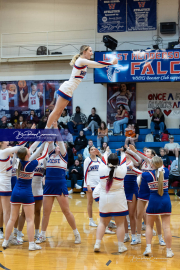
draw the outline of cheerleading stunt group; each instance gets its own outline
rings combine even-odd
[[[100,252],[101,241],[109,225],[116,227],[116,231],[118,242],[118,252],[125,252],[127,249],[124,243],[130,241],[128,230],[128,221],[130,221],[131,233],[132,237],[131,241],[131,245],[141,244],[141,240],[142,218],[146,226],[146,248],[143,254],[147,256],[152,253],[151,247],[152,237],[155,232],[153,229],[155,221],[160,245],[166,247],[166,256],[170,258],[174,255],[171,249],[172,238],[170,228],[171,203],[168,191],[168,185],[169,171],[163,165],[162,159],[155,154],[153,150],[149,149],[145,149],[144,153],[139,152],[132,144],[116,150],[121,152],[120,162],[117,154],[110,154],[108,146],[103,158],[98,150],[93,146],[89,148],[90,157],[86,158],[84,162],[84,190],[87,196],[87,208],[90,226],[97,227],[96,240],[94,247],[94,252]],[[19,245],[23,244],[23,238],[22,230],[26,219],[27,225],[27,231],[29,243],[29,250],[38,250],[42,248],[39,244],[46,241],[46,232],[55,196],[61,208],[61,209],[74,233],[75,239],[75,244],[81,244],[81,238],[76,226],[75,219],[69,208],[67,183],[66,179],[67,161],[67,155],[66,148],[63,141],[51,142],[34,142],[29,149],[25,147],[27,142],[20,142],[20,144],[14,147],[9,147],[9,142],[1,140],[0,145],[0,228],[4,222],[6,227],[5,236],[0,231],[0,238],[4,239],[2,246],[5,250],[10,244]],[[48,119],[46,129],[52,128],[57,129],[57,121],[72,97],[73,93],[86,74],[88,68],[103,68],[108,66],[118,64],[117,58],[113,58],[111,62],[107,62],[101,61],[97,62],[89,60],[93,53],[90,46],[83,45],[80,49],[80,53],[74,56],[70,64],[73,68],[71,76],[69,80],[62,84],[57,92],[59,96],[54,109]],[[94,223],[92,212],[92,207],[93,199],[99,203],[100,221],[98,226]],[[43,214],[41,227],[41,231],[39,234],[40,220],[40,212],[43,203]],[[46,171],[44,191],[42,187],[43,178]],[[21,205],[23,206],[20,218],[19,215]],[[164,241],[162,237],[162,228],[164,232]],[[34,232],[34,222],[35,224],[35,235]]]

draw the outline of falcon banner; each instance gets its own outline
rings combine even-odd
[[[94,83],[103,83],[126,82],[149,82],[180,81],[180,49],[175,49],[173,50],[156,50],[134,51],[126,51],[104,52],[96,52],[94,57],[95,61],[111,61],[115,56],[119,60],[117,65],[110,66],[100,69],[94,69]]]
[[[98,24],[97,28],[99,33],[116,32],[122,32],[126,31],[126,0],[113,0],[109,1],[103,0],[98,0]]]

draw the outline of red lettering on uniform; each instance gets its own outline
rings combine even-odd
[[[140,70],[140,67],[139,67],[141,63],[142,62],[133,63],[132,61],[131,66],[131,75],[135,75],[135,70]]]
[[[162,71],[161,68],[161,63],[159,60],[157,63],[157,75],[167,74],[167,71]]]
[[[142,71],[141,74],[142,75],[146,75],[144,74],[149,75],[154,75],[154,72],[150,62],[147,62],[144,66]]]
[[[170,74],[179,74],[180,72],[180,70],[175,70],[175,67],[173,66],[178,65],[180,64],[180,61],[172,61],[170,64]]]

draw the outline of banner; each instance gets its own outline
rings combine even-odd
[[[157,29],[156,20],[156,0],[145,0],[141,1],[133,0],[128,0],[127,3],[127,31],[150,31],[155,30]]]
[[[129,113],[129,120],[134,123],[136,120],[136,84],[134,83],[127,84],[121,83],[117,84],[107,84],[107,123],[113,124],[115,120],[115,116],[117,113],[117,109],[120,105],[124,105],[124,106]]]
[[[97,24],[98,33],[117,32],[122,32],[126,31],[126,0],[113,0],[109,1],[103,0],[98,0],[98,20],[97,18],[98,26]]]
[[[118,64],[113,66],[109,66],[101,69],[94,69],[94,83],[103,83],[126,82],[153,82],[160,81],[158,82],[169,81],[180,81],[180,52],[179,48],[174,50],[157,50],[135,51],[127,51],[105,52],[96,52],[94,57],[95,61],[111,61],[115,55],[118,59]]]
[[[4,116],[10,119],[16,110],[20,112],[25,118],[29,115],[31,110],[34,110],[37,116],[40,118],[43,116],[46,108],[53,110],[57,97],[56,91],[60,88],[58,87],[65,81],[42,81],[23,80],[19,81],[1,82],[0,83],[0,119]],[[72,100],[68,105],[67,109],[69,114],[73,113],[72,112]]]

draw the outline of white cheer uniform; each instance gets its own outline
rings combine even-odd
[[[128,209],[127,202],[124,190],[124,178],[127,172],[126,161],[125,153],[121,153],[121,161],[120,165],[115,168],[113,176],[113,181],[109,191],[107,193],[106,188],[106,186],[109,175],[111,168],[106,165],[103,163],[100,164],[99,168],[100,182],[100,186],[98,185],[97,189],[101,188],[100,190],[99,207],[100,215],[101,217],[118,216],[124,216],[128,215]],[[96,196],[96,188],[93,195],[94,196]]]
[[[91,161],[93,160],[89,157],[87,157],[84,162],[84,185],[83,190],[86,191],[87,191],[87,186],[90,185],[91,189],[94,190],[94,188],[98,185],[100,181],[99,172],[99,166],[102,162],[100,158],[97,157],[97,161]]]
[[[9,93],[7,89],[4,93],[1,89],[0,94],[0,110],[9,110]]]
[[[129,104],[128,106],[129,100],[130,99],[132,95],[131,92],[128,96],[126,95],[122,95],[119,91],[117,92],[112,96],[110,98],[108,101],[111,106],[115,109],[120,107],[120,105],[124,105],[125,109],[128,111],[130,111]],[[115,97],[116,101],[116,107],[114,106],[113,101]]]
[[[3,150],[0,149],[0,196],[11,196],[12,191],[11,182],[12,172],[12,168],[10,154],[16,152],[26,144],[26,142],[21,142],[19,145],[11,148],[7,148]]]
[[[79,57],[76,61],[74,66],[69,80],[64,82],[56,93],[65,99],[69,101],[71,100],[74,90],[76,89],[82,80],[85,76],[87,72],[87,68],[103,68],[110,65],[114,65],[113,64],[112,62],[98,61],[99,62],[89,60]]]
[[[37,90],[33,96],[32,92],[29,93],[29,99],[28,106],[30,110],[39,110],[40,108],[40,103],[38,95],[38,91]]]

